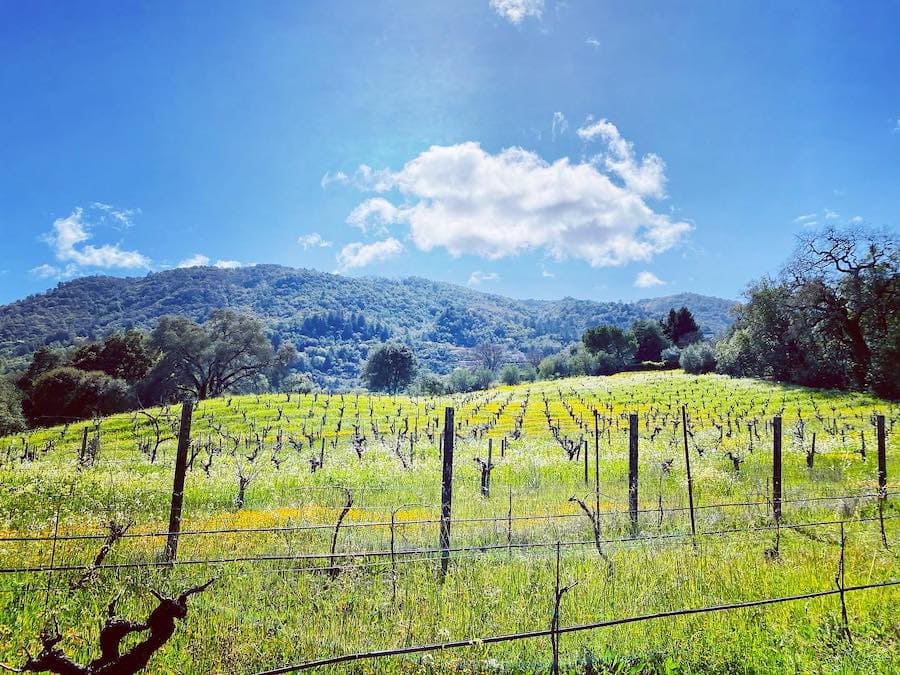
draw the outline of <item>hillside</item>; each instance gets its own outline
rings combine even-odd
[[[227,307],[249,310],[263,318],[276,341],[292,341],[302,353],[301,365],[323,385],[351,384],[369,346],[391,337],[413,344],[423,365],[437,372],[448,372],[469,347],[489,338],[506,343],[514,360],[532,349],[552,350],[578,339],[586,327],[607,322],[626,327],[636,319],[662,316],[670,307],[689,306],[706,332],[718,332],[728,325],[730,301],[691,293],[629,303],[565,299],[556,301],[518,300],[419,278],[391,279],[372,277],[354,278],[269,264],[237,269],[202,267],[170,270],[131,278],[93,276],[62,283],[52,290],[0,307],[0,355],[19,362],[41,345],[69,345],[81,339],[95,339],[113,331],[132,328],[150,329],[161,315],[183,314],[202,321],[216,308]]]

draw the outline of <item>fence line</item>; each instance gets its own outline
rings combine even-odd
[[[367,551],[250,556],[239,556],[224,558],[159,560],[155,561],[103,564],[91,567],[91,571],[129,569],[162,568],[178,565],[186,566],[257,562],[347,559],[397,556],[402,557],[413,555],[467,552],[471,551],[516,550],[556,546],[558,542],[530,542],[472,545],[468,546],[407,549],[378,549]],[[696,536],[721,536],[778,530],[797,529],[835,525],[874,522],[880,521],[879,516],[855,519],[833,520],[791,524],[785,523],[747,528],[735,528],[698,532]],[[70,572],[86,570],[86,565],[41,565],[32,567],[0,568],[0,574]],[[645,542],[692,537],[690,533],[675,532],[665,534],[600,540],[599,544],[611,544],[627,542]],[[596,541],[592,539],[559,542],[562,547],[596,545]],[[884,520],[900,519],[898,515],[884,516]]]
[[[702,607],[698,608],[685,608],[591,623],[547,629],[439,643],[426,644],[390,649],[375,650],[314,660],[259,672],[255,675],[279,675],[308,669],[360,660],[491,644],[550,636],[554,634],[571,633],[657,619],[741,609],[781,603],[813,599],[834,595],[892,586],[900,584],[900,580],[886,580],[886,581],[830,590],[817,591],[801,594]]]
[[[228,534],[243,534],[333,530],[335,524],[323,523],[285,526],[183,530],[179,532],[179,536],[198,536]],[[580,518],[585,517],[580,513],[564,513],[560,514],[541,514],[463,518],[453,518],[453,524],[476,524]],[[93,533],[49,535],[14,536],[0,537],[0,543],[9,543],[93,540],[104,540],[109,533]],[[854,499],[872,499],[881,497],[882,493],[875,492],[781,500],[783,504],[797,504]],[[729,508],[762,507],[769,505],[767,501],[750,502],[731,502],[697,505],[693,506],[694,511]],[[391,527],[392,521],[382,521],[342,522],[342,529],[354,528]],[[691,511],[690,507],[638,508],[638,514],[669,514]],[[171,533],[165,530],[149,532],[126,532],[120,539],[153,538],[168,537]],[[433,524],[440,524],[440,519],[394,520],[393,526],[398,527]],[[630,514],[627,509],[600,512],[600,517],[611,517]],[[890,491],[882,494],[887,497],[900,495],[900,491]]]

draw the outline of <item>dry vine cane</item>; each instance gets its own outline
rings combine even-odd
[[[176,597],[166,597],[151,589],[159,604],[150,613],[145,622],[137,622],[115,616],[116,597],[109,603],[105,622],[98,636],[102,655],[85,665],[77,664],[58,645],[62,638],[57,625],[52,631],[44,630],[40,635],[42,650],[34,657],[26,650],[27,660],[21,668],[15,668],[3,665],[4,669],[13,672],[49,672],[61,675],[132,675],[146,667],[152,656],[174,635],[176,619],[185,619],[188,610],[187,601],[190,596],[205,591],[216,579],[210,579],[207,583],[189,588]],[[121,642],[131,634],[149,631],[147,636],[124,653],[120,653]]]
[[[612,561],[603,550],[602,545],[602,535],[600,527],[600,513],[593,510],[581,499],[575,496],[571,496],[568,501],[577,503],[591,523],[592,527],[595,546],[598,553],[607,565],[607,573],[610,578],[613,573],[613,565]]]

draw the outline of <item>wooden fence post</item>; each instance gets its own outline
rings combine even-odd
[[[878,415],[876,419],[877,433],[877,451],[878,473],[877,477],[878,489],[879,516],[881,533],[883,544],[886,548],[888,547],[884,525],[884,517],[883,515],[884,507],[887,497],[887,479],[886,450],[885,415]]]
[[[491,472],[493,467],[492,460],[492,439],[489,439],[488,446],[487,466],[488,466],[484,490],[484,496],[490,498],[490,482]]]
[[[173,484],[168,532],[165,557],[168,562],[176,561],[177,554],[178,538],[180,530],[184,487],[187,464],[187,456],[190,443],[191,426],[193,405],[191,401],[187,400],[182,403],[182,412],[179,430],[174,479]]]
[[[636,536],[638,531],[638,429],[639,423],[637,414],[629,414],[629,513],[631,521],[632,536]]]
[[[694,508],[692,479],[689,453],[687,423],[686,408],[683,404],[682,409],[682,419],[685,461],[686,465],[687,479],[687,486],[692,537],[696,537],[695,515]]]
[[[586,486],[589,482],[589,468],[588,466],[589,462],[587,445],[584,449],[583,466],[584,482]],[[599,446],[598,429],[598,415],[596,409],[594,412],[594,428],[595,454]]]
[[[781,519],[782,495],[782,420],[781,416],[777,416],[772,419],[773,439],[773,467],[772,490],[772,501],[773,513],[776,523],[779,524]]]
[[[594,467],[595,489],[595,516],[596,530],[599,531],[600,523],[600,489],[599,466],[599,444],[595,442],[595,456]]]
[[[445,410],[445,418],[443,440],[442,480],[441,491],[441,508],[440,527],[441,571],[440,576],[441,582],[445,578],[449,561],[449,556],[451,525],[453,457],[455,429],[454,418],[454,408],[448,406]]]
[[[79,457],[79,464],[84,463],[84,460],[87,450],[88,428],[85,425],[83,432],[80,452]]]

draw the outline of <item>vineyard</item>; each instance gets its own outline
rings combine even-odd
[[[556,669],[566,672],[896,672],[900,669],[898,480],[897,405],[867,395],[838,393],[716,376],[661,372],[539,382],[448,397],[381,396],[365,394],[277,394],[206,399],[185,412],[179,405],[37,430],[0,440],[0,663],[17,668],[41,648],[41,630],[58,626],[60,647],[78,664],[98,656],[97,636],[113,598],[119,616],[144,617],[156,604],[152,590],[167,596],[214,581],[191,597],[186,615],[149,663],[150,672],[286,672],[316,666],[327,672],[514,672]],[[183,502],[177,488],[179,439],[184,473]]]

